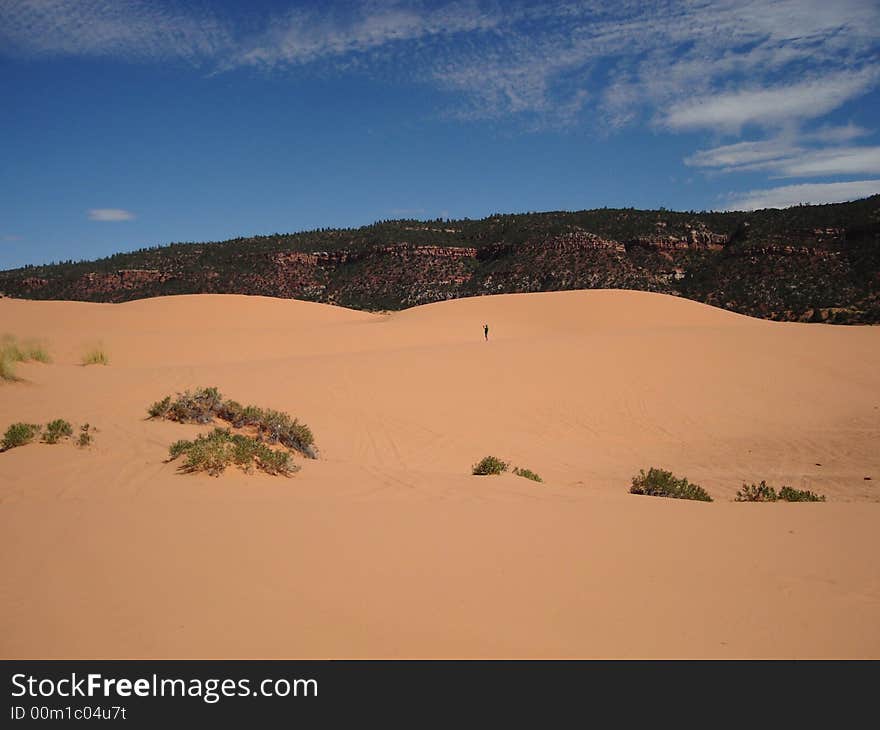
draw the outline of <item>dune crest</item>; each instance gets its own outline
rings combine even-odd
[[[0,430],[17,421],[44,423],[59,417],[97,427],[91,448],[31,444],[0,454],[2,657],[880,657],[880,569],[871,558],[880,548],[880,328],[767,322],[667,295],[611,290],[505,295],[452,300],[385,315],[314,303],[232,295],[187,295],[113,304],[0,300],[0,331],[46,343],[53,363],[20,363],[21,382],[0,384]],[[169,443],[207,431],[205,426],[146,420],[146,407],[169,393],[212,385],[238,399],[289,412],[309,425],[322,455],[288,480],[262,474],[182,475],[166,461]],[[710,504],[628,495],[630,478],[650,465],[667,468],[703,486],[716,500]],[[735,504],[731,500],[742,483],[764,480],[826,494],[826,504]],[[543,485],[512,475],[471,477],[470,466],[489,453],[540,473]],[[79,365],[83,349],[100,340],[110,365]]]

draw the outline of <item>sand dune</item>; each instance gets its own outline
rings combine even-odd
[[[880,657],[880,328],[770,323],[672,297],[637,292],[589,291],[495,296],[444,302],[390,314],[372,314],[304,302],[224,295],[166,297],[116,305],[0,299],[0,331],[47,342],[55,363],[19,365],[24,382],[0,385],[0,430],[13,421],[84,420],[99,428],[94,447],[30,445],[0,454],[0,617],[0,657]],[[230,398],[289,411],[312,426],[322,455],[290,480],[230,471],[219,478],[178,474],[165,460],[170,442],[206,429],[145,419],[147,405],[168,393],[213,384]],[[717,501],[707,504],[628,495],[631,475],[653,464],[700,482]],[[743,482],[763,479],[827,494],[826,504],[740,504],[730,501]],[[541,473],[542,486],[510,475],[470,477],[470,465],[489,452]],[[83,349],[100,341],[112,361],[108,367],[78,365]]]

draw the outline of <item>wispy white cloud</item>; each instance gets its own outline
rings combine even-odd
[[[611,71],[610,82],[604,92],[603,111],[612,123],[625,124],[645,113],[660,126],[681,129],[709,128],[723,132],[736,131],[736,127],[754,121],[772,125],[812,118],[812,109],[802,102],[803,89],[789,90],[783,112],[761,115],[760,102],[767,100],[765,90],[784,91],[787,78],[806,78],[823,93],[827,105],[835,101],[833,88],[825,80],[840,81],[843,76],[855,77],[860,83],[871,81],[859,77],[877,66],[876,53],[880,7],[873,3],[850,0],[829,3],[818,0],[785,0],[770,3],[761,0],[697,1],[666,4],[657,14],[642,13],[642,21],[629,29],[633,38],[631,58],[624,57]],[[734,107],[746,103],[747,115]]]
[[[707,173],[756,172],[782,178],[880,175],[880,147],[866,138],[874,133],[855,124],[830,126],[822,121],[880,85],[880,4],[874,0],[557,0],[535,3],[524,0],[342,0],[338,3],[293,3],[280,12],[161,0],[0,0],[0,55],[17,57],[96,56],[148,62],[187,61],[220,73],[249,68],[293,75],[357,72],[382,78],[427,84],[442,91],[437,110],[457,118],[514,120],[529,129],[585,124],[603,133],[639,123],[664,133],[706,133],[715,145],[687,156],[684,164]],[[810,195],[818,201],[877,181],[817,183],[752,191],[736,199],[738,205]],[[130,220],[128,211],[90,210],[91,220]]]
[[[813,131],[802,133],[801,137],[806,140],[811,141],[838,143],[848,142],[855,139],[871,135],[874,131],[849,122],[847,125],[825,125]]]
[[[775,138],[767,140],[739,142],[698,151],[685,158],[684,163],[689,166],[704,168],[719,168],[723,171],[727,172],[763,164],[769,164],[790,158],[791,156],[802,152],[802,148],[794,144],[790,139]]]
[[[175,2],[155,0],[5,0],[0,5],[0,51],[8,55],[29,56],[108,56],[134,60],[165,60],[169,59],[210,60],[228,52],[233,44],[229,25],[204,8],[197,15]]]
[[[876,82],[878,74],[874,69],[869,68],[854,72],[843,72],[796,83],[740,89],[693,98],[664,112],[660,123],[673,130],[705,129],[737,132],[747,124],[779,127],[791,122],[802,122],[824,116],[848,101],[863,94]]]
[[[796,177],[880,174],[880,146],[813,146],[827,141],[849,140],[866,135],[871,131],[852,125],[836,127],[825,127],[816,131],[784,135],[760,141],[744,141],[699,151],[685,158],[684,163],[689,166],[726,173],[764,171],[774,177]]]
[[[103,209],[91,209],[87,211],[88,220],[103,222],[116,222],[132,220],[136,217],[132,212],[122,209],[105,208]]]
[[[767,208],[782,208],[802,204],[836,203],[849,201],[873,195],[880,194],[880,179],[844,182],[822,183],[810,183],[747,191],[729,196],[729,201],[725,209],[746,211]]]
[[[880,174],[880,146],[862,146],[821,149],[798,155],[771,166],[771,172],[779,177],[796,177],[868,174]]]
[[[241,50],[227,60],[227,65],[258,65],[272,67],[308,64],[318,59],[337,58],[352,54],[361,54],[381,48],[393,53],[395,46],[426,39],[476,33],[494,29],[503,23],[505,17],[495,10],[482,9],[476,2],[456,2],[428,9],[421,6],[393,3],[349,3],[320,10],[293,9],[269,19],[265,28],[243,41]]]
[[[130,60],[187,59],[224,71],[242,66],[301,73],[316,65],[334,70],[356,67],[362,72],[401,75],[445,88],[459,97],[458,115],[472,117],[530,116],[565,124],[588,118],[616,126],[647,119],[672,130],[709,129],[729,132],[752,123],[771,126],[814,119],[867,91],[877,80],[880,5],[871,0],[657,0],[648,4],[635,0],[554,0],[537,4],[519,0],[452,0],[440,4],[417,0],[350,0],[333,4],[291,3],[289,10],[268,14],[248,7],[236,13],[170,0],[6,0],[0,4],[0,53],[11,55],[65,55],[112,56]],[[791,72],[803,81],[790,84]]]

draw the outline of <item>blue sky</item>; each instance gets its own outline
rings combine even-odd
[[[630,206],[682,209],[741,209],[848,200],[880,192],[880,4],[875,0],[586,1],[523,2],[374,0],[339,2],[127,0],[1,0],[0,10],[0,268],[58,260],[92,258],[144,246],[334,226],[355,226],[386,218],[483,217],[492,213]]]

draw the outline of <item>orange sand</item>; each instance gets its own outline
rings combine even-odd
[[[214,295],[168,297],[118,305],[0,300],[0,331],[45,340],[55,363],[18,365],[25,382],[0,385],[0,431],[14,421],[87,420],[99,429],[92,449],[34,444],[0,454],[0,656],[7,658],[420,657],[880,657],[880,328],[770,323],[667,296],[621,291],[590,291],[484,297],[441,303],[385,315],[288,300]],[[220,478],[180,475],[164,461],[169,443],[207,429],[145,419],[147,406],[166,394],[212,384],[230,398],[289,411],[313,427],[322,456],[291,479],[229,471]],[[710,505],[627,494],[633,473],[654,464],[700,482],[717,500]],[[742,482],[763,480],[825,493],[826,504],[738,504],[730,501]],[[490,452],[541,473],[543,486],[511,475],[470,477],[470,465]],[[84,348],[100,340],[111,359],[108,367],[77,365]],[[482,323],[490,323],[490,342],[482,341]]]

